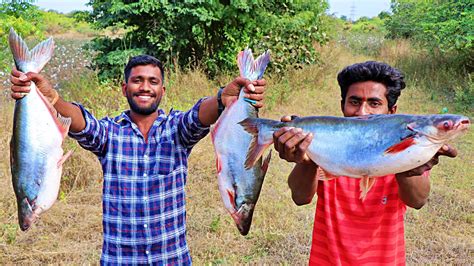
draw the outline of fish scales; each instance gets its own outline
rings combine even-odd
[[[465,132],[470,126],[469,118],[461,115],[400,115],[394,114],[392,115],[374,115],[359,117],[341,117],[319,116],[297,118],[290,122],[281,122],[267,119],[249,118],[240,123],[253,137],[247,156],[246,163],[247,168],[252,167],[255,161],[259,159],[264,149],[273,143],[272,133],[285,126],[300,128],[306,133],[312,133],[314,137],[308,148],[307,155],[320,167],[319,178],[324,180],[344,176],[367,179],[361,182],[361,198],[363,199],[373,183],[376,177],[408,171],[424,164],[429,161],[444,144]]]
[[[270,157],[263,161],[260,159],[251,169],[245,169],[244,164],[247,148],[252,139],[242,128],[238,123],[248,117],[258,117],[258,113],[255,107],[248,103],[244,99],[244,90],[241,90],[238,99],[225,109],[216,123],[213,127],[211,134],[216,156],[216,163],[218,174],[218,180],[219,190],[225,207],[235,222],[240,233],[245,236],[249,232],[255,206],[259,196]],[[251,81],[260,79],[269,61],[269,52],[264,53],[255,60],[250,49],[246,49],[238,54],[238,63],[241,77],[247,78]]]
[[[21,230],[26,231],[36,221],[41,213],[49,209],[54,203],[59,192],[62,164],[71,153],[64,155],[61,145],[68,131],[71,122],[70,118],[61,117],[32,81],[30,91],[27,95],[15,102],[13,125],[13,132],[10,144],[10,161],[13,185],[18,205],[18,217]],[[31,72],[39,73],[51,57],[54,49],[54,43],[51,38],[42,42],[30,51],[22,39],[11,28],[9,38],[9,43],[17,69],[25,73]]]

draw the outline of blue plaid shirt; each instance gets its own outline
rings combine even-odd
[[[101,264],[174,264],[183,265],[192,264],[186,241],[185,183],[186,184],[188,157],[193,146],[209,132],[209,127],[203,126],[197,116],[202,99],[186,112],[172,111],[167,116],[162,109],[158,110],[159,115],[151,127],[146,141],[136,125],[130,120],[129,110],[112,119],[108,117],[98,120],[79,104],[86,121],[86,129],[77,133],[69,132],[70,136],[78,141],[81,146],[97,155],[102,166],[104,176],[103,185],[103,244]]]

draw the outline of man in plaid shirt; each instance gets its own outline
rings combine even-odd
[[[263,106],[262,101],[266,83],[262,80],[251,82],[242,78],[236,78],[221,91],[219,97],[209,97],[201,99],[189,110],[185,112],[171,110],[169,114],[157,108],[165,92],[163,67],[160,61],[152,56],[142,55],[130,59],[124,71],[125,81],[122,85],[122,91],[131,108],[114,118],[97,119],[81,105],[67,102],[59,98],[58,94],[43,76],[33,73],[24,74],[16,70],[12,70],[12,98],[21,99],[29,90],[30,81],[34,82],[46,98],[51,101],[61,115],[72,118],[69,135],[78,141],[82,147],[94,153],[99,159],[104,173],[103,194],[103,230],[104,234],[101,264],[192,264],[186,241],[185,183],[186,184],[188,157],[193,146],[209,132],[209,126],[217,121],[220,110],[238,97],[240,88],[244,87],[247,98],[256,101],[255,107],[259,108]]]

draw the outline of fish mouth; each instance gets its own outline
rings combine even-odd
[[[20,229],[23,231],[27,231],[35,221],[36,219],[36,217],[24,217],[22,222],[20,224]]]
[[[35,222],[38,219],[39,215],[43,210],[39,207],[35,207],[35,204],[30,205],[30,203],[27,198],[24,198],[20,203],[19,201],[18,215],[20,228],[23,232],[24,231],[28,230]]]
[[[463,131],[467,131],[469,129],[470,125],[470,120],[468,119],[465,119],[461,120],[456,126],[455,125],[456,129]]]
[[[465,119],[458,120],[450,130],[454,132],[455,133],[448,137],[448,139],[451,139],[467,132],[470,126],[470,120],[467,118],[463,118]],[[423,135],[424,135],[434,143],[443,143],[446,141],[446,137],[442,137],[430,134],[419,132],[417,132],[418,134]],[[416,130],[410,129],[414,131]]]
[[[251,224],[255,205],[254,203],[244,203],[239,209],[238,211],[231,215],[235,222],[240,234],[244,236],[247,235],[250,229]]]
[[[39,216],[34,212],[32,212],[28,215],[24,216],[20,216],[20,229],[23,231],[27,231],[35,222]]]

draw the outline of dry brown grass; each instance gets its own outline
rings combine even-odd
[[[307,264],[315,207],[315,203],[300,208],[292,203],[286,180],[292,166],[274,155],[255,212],[249,236],[241,237],[222,204],[218,190],[215,172],[214,154],[210,138],[206,137],[194,149],[190,159],[187,192],[188,241],[195,264],[279,264],[302,265]],[[25,233],[20,231],[17,225],[16,205],[10,178],[8,158],[8,141],[11,133],[11,102],[6,96],[0,99],[0,123],[5,126],[0,129],[0,164],[0,262],[4,264],[36,264],[40,263],[57,264],[96,264],[100,256],[101,246],[101,172],[94,156],[78,148],[70,161],[65,164],[62,193],[58,201],[31,230]],[[461,150],[457,159],[443,159],[432,175],[432,192],[429,203],[419,211],[409,210],[406,218],[407,259],[410,264],[468,264],[472,262],[473,239],[472,166],[474,162],[474,135],[472,131],[454,144]],[[261,112],[261,116],[276,119],[285,114],[312,115],[340,115],[339,94],[335,78],[338,71],[344,66],[373,58],[352,55],[335,44],[321,48],[324,63],[288,73],[287,78],[277,77],[268,78],[267,108]],[[179,110],[189,108],[199,97],[214,94],[218,85],[230,80],[230,77],[219,77],[220,83],[210,81],[199,71],[188,73],[178,71],[167,78],[167,94],[162,106],[166,111],[172,106]],[[400,100],[399,112],[418,113],[436,113],[440,110],[439,101],[431,99],[425,90],[412,86],[405,91]],[[119,110],[107,110],[111,103],[106,102],[97,113],[114,113]],[[102,92],[120,97],[112,88],[102,88]],[[115,108],[122,108],[124,102],[116,98]],[[67,96],[80,101],[80,93]],[[69,149],[76,145],[71,143],[66,145]]]

